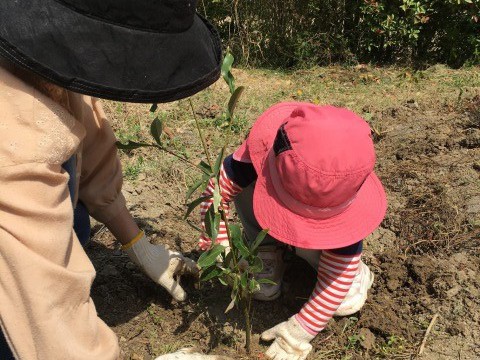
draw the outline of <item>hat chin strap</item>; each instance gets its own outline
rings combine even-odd
[[[275,154],[271,149],[269,152],[267,161],[269,166],[270,176],[273,186],[278,197],[287,208],[298,215],[308,218],[315,219],[328,219],[341,213],[354,201],[356,194],[350,199],[345,202],[334,207],[327,207],[323,208],[311,206],[303,203],[292,197],[285,189],[280,181],[280,177],[275,164]]]

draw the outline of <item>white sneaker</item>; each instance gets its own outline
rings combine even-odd
[[[284,249],[274,245],[269,246],[263,246],[259,247],[258,257],[263,261],[263,270],[255,275],[256,280],[264,278],[274,281],[276,285],[268,284],[260,284],[260,290],[253,294],[253,298],[260,301],[272,301],[278,298],[281,294],[281,285],[285,268],[283,257]]]
[[[355,277],[351,287],[344,300],[334,314],[334,316],[347,316],[353,314],[357,312],[362,308],[366,301],[367,297],[367,292],[371,287],[374,279],[374,275],[369,269],[367,265],[360,261],[358,271]]]

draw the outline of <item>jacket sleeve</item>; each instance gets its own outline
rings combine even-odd
[[[94,98],[84,97],[87,107],[83,118],[86,131],[86,136],[83,143],[82,158],[82,165],[79,189],[79,199],[84,203],[92,217],[101,222],[105,223],[116,216],[121,209],[125,207],[125,200],[121,192],[122,182],[123,176],[120,162],[117,154],[116,139],[112,130],[107,120],[100,101]]]

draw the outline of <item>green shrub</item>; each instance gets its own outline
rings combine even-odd
[[[380,63],[426,64],[439,62],[458,67],[466,63],[478,63],[480,59],[480,0],[315,0],[202,0],[199,10],[216,24],[224,41],[236,54],[240,54],[244,64],[280,67],[323,65],[334,63],[371,62]]]

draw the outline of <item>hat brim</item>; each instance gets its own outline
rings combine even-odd
[[[288,209],[281,201],[276,193],[271,177],[267,159],[278,128],[300,103],[282,103],[271,108],[261,115],[250,132],[247,144],[252,162],[257,172],[258,177],[255,187],[253,199],[254,214],[260,226],[265,229],[269,229],[269,235],[285,243],[298,247],[309,249],[320,249],[325,250],[339,248],[351,245],[363,239],[375,230],[384,218],[387,207],[385,191],[379,179],[373,172],[368,176],[359,190],[354,200],[342,213],[327,219],[312,219],[301,216]]]
[[[83,94],[113,100],[144,103],[165,102],[181,99],[192,95],[207,87],[217,80],[220,74],[221,54],[221,45],[219,37],[213,26],[197,14],[192,26],[186,31],[179,33],[162,33],[129,28],[102,21],[98,19],[80,14],[54,0],[31,0],[27,7],[22,1],[0,1],[0,54],[17,64],[32,71],[65,88]]]

